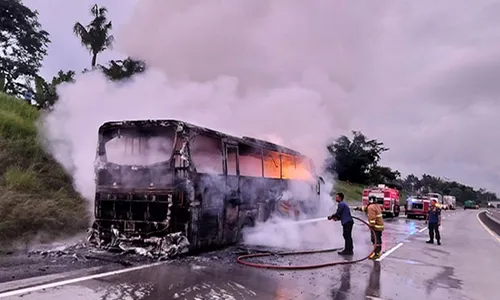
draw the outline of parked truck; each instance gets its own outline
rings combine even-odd
[[[437,193],[430,192],[430,193],[425,194],[429,199],[430,201],[435,200],[437,201],[438,207],[443,208],[444,205],[443,200],[443,196],[441,194]]]
[[[407,218],[426,217],[430,207],[430,203],[431,199],[428,195],[419,195],[417,196],[411,196],[407,198],[407,202],[405,206],[405,213],[407,217]]]
[[[400,212],[399,197],[399,190],[395,188],[389,187],[383,184],[380,184],[376,187],[371,187],[364,189],[362,201],[363,201],[363,206],[366,206],[368,203],[368,198],[375,195],[377,203],[381,206],[383,216],[398,217]]]
[[[444,197],[443,195],[443,204],[445,211],[446,209],[455,210],[456,208],[456,197],[454,196],[449,195],[445,195]]]

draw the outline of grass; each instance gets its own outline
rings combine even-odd
[[[345,197],[348,202],[358,202],[362,201],[362,197],[363,191],[366,187],[366,186],[359,184],[352,183],[348,183],[343,181],[336,181],[332,193],[340,192],[344,193]],[[405,191],[400,191],[400,205],[404,205],[408,196]]]
[[[362,200],[362,196],[363,190],[365,186],[359,184],[349,183],[342,181],[336,181],[334,186],[333,193],[342,192],[344,195],[346,200],[349,201],[358,201],[358,202]]]
[[[6,248],[10,245],[29,242],[36,238],[43,237],[45,241],[75,234],[85,228],[88,224],[88,217],[84,200],[73,190],[71,178],[57,162],[48,154],[44,151],[39,140],[35,123],[39,116],[39,112],[33,107],[21,100],[0,93],[0,239],[2,248]]]

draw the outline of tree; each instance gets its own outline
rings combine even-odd
[[[58,85],[64,82],[74,82],[75,71],[69,71],[65,72],[61,70],[53,77],[51,82],[47,83],[42,77],[38,76],[35,79],[35,99],[37,107],[42,109],[46,109],[51,107],[57,102],[58,98],[56,91]]]
[[[393,170],[389,167],[380,166],[376,165],[377,166],[372,167],[369,174],[369,183],[373,184],[386,183],[386,184],[390,183],[392,184],[396,183],[400,184],[397,181],[401,175],[399,171],[395,170]]]
[[[331,155],[325,162],[326,170],[337,174],[338,180],[361,184],[374,184],[383,183],[389,186],[395,187],[401,191],[402,199],[406,199],[406,196],[432,192],[439,193],[443,195],[451,195],[456,197],[457,203],[463,203],[467,200],[472,200],[484,204],[490,201],[494,201],[499,199],[496,194],[481,188],[477,190],[470,186],[465,185],[458,182],[424,173],[420,178],[413,174],[409,174],[406,178],[402,179],[399,171],[383,166],[378,165],[382,153],[389,150],[383,143],[373,139],[369,139],[360,132],[354,131],[352,140],[344,135],[339,138],[332,144],[327,147]]]
[[[328,150],[334,158],[333,165],[328,168],[337,174],[339,180],[365,184],[370,182],[370,173],[373,168],[376,167],[380,159],[380,155],[384,152],[389,150],[388,148],[384,147],[382,143],[374,139],[368,140],[362,133],[357,131],[353,131],[353,136],[352,141],[345,135],[341,136],[334,144],[328,146]]]
[[[405,193],[413,195],[418,192],[424,193],[431,192],[435,192],[444,195],[451,195],[456,197],[458,203],[462,203],[467,200],[472,200],[484,203],[498,199],[497,195],[495,193],[489,192],[484,189],[475,190],[473,187],[462,184],[455,181],[445,180],[441,178],[424,173],[420,179],[416,176],[410,173],[402,182],[402,186]]]
[[[112,29],[112,22],[107,20],[107,7],[99,7],[97,4],[92,7],[90,11],[94,18],[87,26],[85,26],[78,22],[73,26],[73,31],[76,36],[80,38],[82,45],[88,49],[92,56],[91,66],[94,68],[97,62],[97,55],[109,48],[111,48],[114,38],[110,33]]]
[[[19,0],[10,0],[6,1],[0,1],[0,78],[3,83],[0,87],[3,92],[15,95],[20,95],[27,89],[26,85],[22,83],[22,78],[35,78],[42,64],[42,61],[47,52],[47,46],[50,42],[49,35],[46,31],[42,30],[38,18],[38,12],[31,10],[27,7]]]
[[[105,75],[111,80],[121,80],[130,77],[135,74],[144,72],[146,68],[146,64],[142,61],[134,60],[130,57],[124,60],[111,60],[108,67],[103,66],[99,66]]]

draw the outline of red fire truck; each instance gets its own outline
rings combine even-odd
[[[399,197],[399,192],[397,189],[389,187],[383,184],[380,184],[376,187],[372,187],[364,189],[362,201],[363,201],[363,206],[366,206],[368,203],[368,198],[375,195],[377,203],[381,206],[383,216],[398,217],[400,212]]]
[[[431,197],[428,195],[421,195],[417,196],[412,196],[408,197],[407,202],[405,208],[405,213],[407,217],[408,218],[423,217],[425,218],[429,210],[430,206]]]

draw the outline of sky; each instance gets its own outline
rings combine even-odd
[[[125,87],[112,86],[96,75],[81,76],[75,85],[61,90],[62,103],[52,117],[53,125],[72,121],[58,116],[82,117],[80,123],[74,122],[75,132],[84,122],[82,106],[70,107],[84,94],[100,101],[86,103],[89,116],[97,104],[134,95],[135,100],[125,100],[120,112],[108,110],[94,124],[110,118],[137,116],[137,107],[146,116],[144,105],[156,105],[150,98],[163,94],[186,100],[165,108],[163,116],[157,110],[151,112],[160,117],[180,116],[216,128],[264,136],[266,128],[271,128],[268,137],[306,151],[352,130],[359,130],[368,136],[383,141],[390,150],[383,154],[382,163],[407,174],[433,174],[500,193],[500,167],[498,122],[500,86],[500,1],[482,0],[403,1],[399,0],[311,0],[239,1],[109,0],[23,0],[26,5],[39,11],[42,25],[51,35],[52,42],[41,73],[48,78],[60,70],[89,68],[91,57],[71,31],[75,21],[86,22],[90,21],[89,8],[95,3],[106,6],[115,27],[116,48],[97,57],[100,63],[127,55],[143,58],[154,70]],[[64,158],[61,153],[55,156],[69,164],[83,164],[84,152]],[[199,99],[211,100],[215,93],[219,102],[208,105]],[[77,147],[78,141],[68,137],[68,142]],[[231,127],[220,119],[232,119]],[[94,84],[96,91],[87,91]]]

